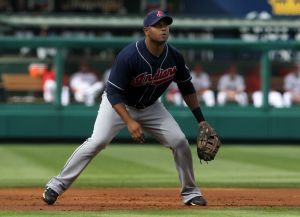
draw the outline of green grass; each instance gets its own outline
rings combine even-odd
[[[208,164],[200,164],[196,154],[196,147],[192,146],[193,157],[196,179],[199,185],[203,187],[300,187],[300,169],[299,164],[300,146],[290,146],[284,145],[268,146],[255,146],[245,145],[231,146],[227,145],[222,147],[216,159]],[[171,151],[159,145],[152,145],[148,144],[140,145],[125,145],[111,144],[107,149],[100,153],[91,163],[74,184],[74,186],[87,187],[160,187],[166,186],[171,187],[179,186],[179,183],[172,156]],[[50,178],[58,173],[77,146],[61,144],[52,145],[41,144],[43,145],[0,145],[0,187],[42,187]]]
[[[199,217],[197,216],[206,217],[298,217],[300,212],[300,208],[295,208],[291,209],[285,208],[261,208],[257,210],[255,209],[204,209],[196,210],[198,209],[186,210],[168,210],[160,211],[162,210],[144,211],[114,211],[92,212],[0,212],[0,216],[11,217],[50,217],[54,216],[71,217],[163,217]]]
[[[254,146],[241,144],[233,146],[223,145],[216,159],[208,164],[200,164],[196,154],[196,146],[192,146],[195,175],[199,185],[205,187],[300,187],[300,169],[299,164],[300,146],[276,145],[258,145]],[[180,187],[172,156],[171,151],[159,145],[124,145],[112,144],[95,158],[74,184],[75,187],[153,187]],[[18,144],[0,145],[0,187],[43,187],[50,178],[58,173],[77,146],[62,144],[44,144],[38,145]],[[45,217],[50,216],[79,217],[155,217],[159,216],[170,217],[194,217],[198,216],[205,217],[294,217],[299,216],[300,208],[253,208],[203,209],[165,210],[129,211],[76,212],[67,212],[35,211],[30,212],[0,211],[0,217]]]

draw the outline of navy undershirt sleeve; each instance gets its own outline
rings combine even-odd
[[[178,87],[178,88],[183,96],[184,96],[195,93],[195,89],[191,81],[192,80],[188,80],[188,81],[181,83],[177,83]]]

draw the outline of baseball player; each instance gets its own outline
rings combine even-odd
[[[107,146],[122,128],[127,127],[128,131],[134,140],[140,143],[144,142],[143,132],[147,132],[166,147],[172,150],[173,155],[182,188],[181,193],[182,200],[185,205],[197,205],[202,206],[208,204],[196,184],[193,169],[192,156],[189,144],[185,136],[176,121],[158,99],[167,88],[172,81],[176,82],[185,100],[201,127],[207,124],[203,116],[191,81],[191,77],[181,53],[173,47],[167,43],[169,32],[169,25],[173,22],[172,18],[158,9],[147,14],[144,19],[144,30],[145,38],[129,45],[122,50],[118,55],[112,67],[109,78],[107,82],[106,90],[102,96],[102,99],[91,137],[78,147],[68,160],[60,173],[49,181],[43,194],[43,200],[48,204],[52,204],[56,201],[58,196],[68,189],[92,159]]]
[[[177,84],[174,82],[172,82],[169,86],[167,90],[166,97],[166,101],[169,103],[173,104],[177,106],[187,106],[183,99],[183,98],[179,89],[178,88]]]
[[[288,74],[284,77],[284,91],[283,98],[284,106],[287,107],[291,107],[293,103],[294,104],[300,104],[300,63],[296,63],[293,67],[293,70]]]
[[[43,87],[43,97],[45,101],[45,102],[49,103],[54,102],[55,98],[56,86],[54,65],[50,70],[48,69],[44,70],[43,75],[42,73]],[[65,106],[69,105],[70,99],[70,92],[68,84],[68,79],[67,77],[63,77],[63,83],[61,97],[61,102],[63,106]]]
[[[104,87],[104,82],[100,81],[96,75],[96,74],[90,71],[89,70],[88,66],[84,63],[82,63],[79,70],[71,76],[70,81],[70,85],[71,89],[74,94],[74,97],[77,102],[83,102],[88,106],[92,106],[95,104],[95,100],[97,96],[101,93]]]
[[[196,64],[191,72],[192,80],[192,82],[196,90],[196,93],[199,101],[203,100],[206,106],[207,106],[211,107],[215,105],[215,99],[214,92],[210,89],[209,89],[211,85],[211,82],[207,73],[203,71],[202,65],[200,64]]]
[[[251,95],[254,107],[261,107],[263,104],[263,93],[261,90],[261,84],[260,73],[261,69],[260,64],[257,64],[252,71],[248,73],[248,75],[246,79],[247,85],[247,90],[250,95]],[[268,103],[272,106],[276,108],[282,108],[283,106],[282,94],[278,91],[271,89],[268,93]]]
[[[245,107],[248,103],[248,97],[246,92],[245,91],[245,84],[244,79],[241,75],[237,74],[237,69],[235,65],[231,65],[228,70],[228,72],[221,76],[219,81],[218,84],[218,89],[219,91],[217,95],[217,101],[219,105],[223,105],[227,103],[229,101],[236,102],[240,105]]]

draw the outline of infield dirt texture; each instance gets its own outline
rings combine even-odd
[[[43,210],[54,211],[93,211],[116,210],[162,210],[187,209],[192,207],[183,206],[178,196],[179,189],[175,188],[86,188],[82,189],[76,188],[71,189],[60,198],[55,205],[50,206],[45,204],[41,199],[41,194],[44,189],[26,188],[24,189],[0,189],[0,210],[23,211],[39,211]],[[259,207],[300,207],[300,189],[262,189],[230,188],[208,188],[202,190],[208,201],[208,206],[201,208],[220,208]]]

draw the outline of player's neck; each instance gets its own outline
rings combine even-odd
[[[158,57],[163,53],[165,45],[165,42],[161,43],[155,42],[151,40],[148,38],[146,38],[145,41],[146,46],[149,52],[153,55]]]

